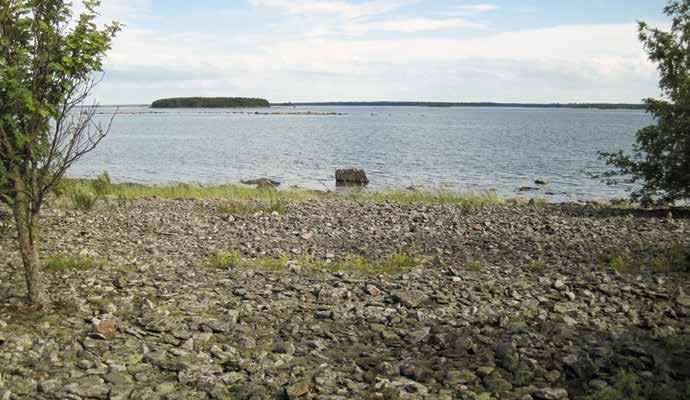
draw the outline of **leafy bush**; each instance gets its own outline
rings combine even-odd
[[[108,195],[111,191],[111,180],[109,175],[107,171],[103,171],[100,175],[98,175],[95,179],[91,181],[91,185],[96,196],[101,197]]]
[[[95,206],[97,202],[98,198],[94,195],[86,191],[80,190],[76,190],[70,193],[71,200],[74,207],[79,210],[88,211],[92,210]]]
[[[640,189],[632,193],[631,199],[641,201],[645,206],[654,203],[666,204],[690,198],[690,117],[690,59],[687,55],[690,42],[690,0],[672,0],[664,9],[664,13],[672,19],[671,30],[667,31],[649,27],[642,21],[639,25],[639,38],[643,43],[651,61],[657,63],[661,77],[660,87],[667,100],[646,99],[647,111],[654,116],[656,125],[646,127],[638,131],[636,143],[633,147],[633,156],[625,155],[622,151],[600,153],[601,158],[616,169],[604,174],[609,183],[617,183],[622,176],[624,181],[644,183]]]
[[[52,189],[52,193],[56,195],[57,197],[61,197],[70,194],[74,189],[76,185],[74,180],[66,178],[61,178],[58,182]]]

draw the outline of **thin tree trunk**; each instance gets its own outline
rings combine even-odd
[[[15,220],[17,227],[19,248],[24,268],[27,291],[27,299],[29,304],[36,305],[44,305],[47,301],[45,287],[45,283],[41,272],[39,252],[39,216],[31,212],[28,200],[23,196],[17,196],[14,211]]]

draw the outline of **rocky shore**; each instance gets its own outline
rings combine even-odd
[[[572,204],[460,206],[385,202],[311,201],[285,203],[281,212],[231,213],[222,200],[164,199],[153,198],[101,205],[90,212],[52,207],[44,213],[43,254],[79,254],[108,262],[88,269],[60,269],[50,271],[52,310],[32,310],[22,306],[22,275],[11,229],[0,230],[0,251],[5,260],[0,267],[0,399],[364,399],[687,399],[690,394],[690,278],[683,272],[638,271],[621,274],[611,253],[632,264],[653,263],[676,249],[690,249],[690,221],[689,216]],[[419,256],[417,264],[400,274],[303,268],[298,261],[307,255],[328,265],[354,254],[374,260],[403,249]],[[205,259],[219,250],[235,250],[247,260],[276,257],[286,261],[283,269],[228,265],[224,268],[205,266]]]

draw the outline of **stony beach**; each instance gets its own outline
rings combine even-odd
[[[23,275],[11,228],[0,231],[0,304],[0,399],[343,399],[584,399],[588,396],[623,395],[591,399],[645,398],[686,400],[690,394],[690,282],[688,273],[643,270],[627,273],[616,270],[610,254],[624,254],[628,263],[654,263],[674,250],[690,248],[689,215],[579,204],[487,205],[472,208],[443,204],[317,200],[286,203],[280,212],[224,213],[223,200],[144,198],[117,204],[113,201],[88,212],[51,206],[44,211],[43,255],[68,254],[104,261],[89,269],[59,269],[48,272],[54,304],[47,311],[23,307]],[[402,250],[415,255],[416,264],[400,272],[313,269],[299,263],[308,257],[328,267],[354,254],[373,261]],[[248,265],[254,260],[274,258],[284,263],[278,269],[244,265],[208,266],[206,259],[220,250],[239,253]]]

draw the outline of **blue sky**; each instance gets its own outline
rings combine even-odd
[[[254,96],[276,101],[394,100],[540,102],[638,102],[645,97],[658,95],[656,67],[648,62],[636,37],[636,19],[660,25],[668,24],[661,12],[666,0],[581,0],[577,1],[515,0],[477,1],[449,0],[103,0],[102,21],[116,19],[126,24],[107,60],[105,78],[95,95],[102,104],[148,103],[157,98],[175,96]]]

